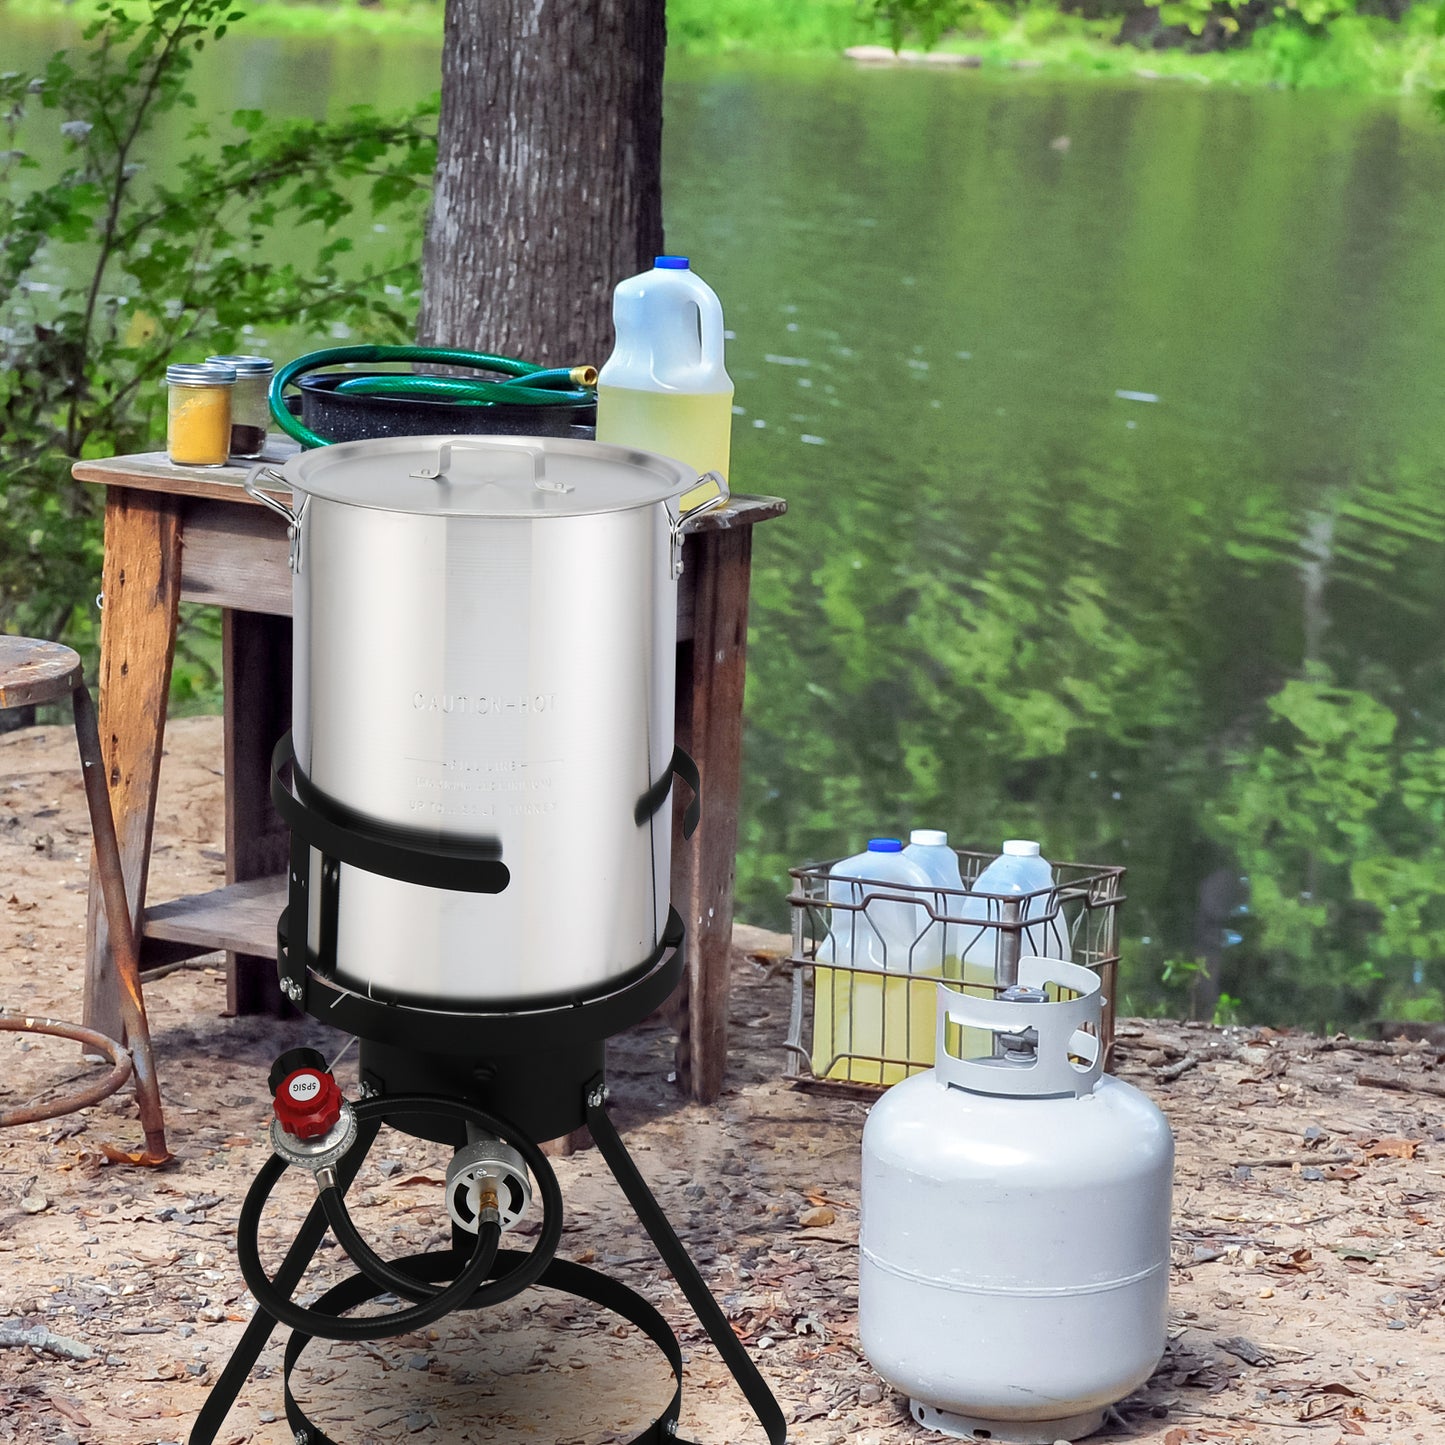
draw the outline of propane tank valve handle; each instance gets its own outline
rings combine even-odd
[[[1036,1029],[1031,1028],[1013,1033],[1000,1033],[997,1038],[1004,1057],[1014,1061],[1031,1060],[1037,1056],[1038,1036]],[[1026,985],[1014,984],[1003,990],[998,996],[999,1002],[1036,1004],[1048,1002],[1048,994],[1042,989]]]

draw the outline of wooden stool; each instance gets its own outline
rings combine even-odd
[[[98,872],[119,981],[121,1014],[128,1046],[95,1031],[57,1021],[7,1012],[0,1013],[0,1031],[47,1033],[72,1038],[109,1056],[113,1067],[105,1079],[50,1103],[20,1107],[0,1115],[0,1125],[34,1122],[82,1109],[115,1092],[133,1071],[146,1148],[136,1163],[161,1164],[171,1157],[166,1145],[162,1111],[140,981],[135,933],[125,900],[125,889],[109,793],[106,784],[95,709],[83,679],[80,657],[71,649],[54,643],[0,634],[0,709],[57,703],[69,694],[93,834],[95,866]]]

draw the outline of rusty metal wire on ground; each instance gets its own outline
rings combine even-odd
[[[112,1064],[111,1070],[101,1078],[46,1102],[34,1102],[0,1111],[0,1128],[40,1122],[59,1117],[96,1104],[113,1094],[125,1084],[132,1074],[132,1061],[129,1052],[114,1040],[94,1030],[54,1019],[0,1010],[0,1032],[45,1034],[72,1040],[105,1056]]]

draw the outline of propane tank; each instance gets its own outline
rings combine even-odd
[[[895,1086],[872,1108],[863,1135],[859,1312],[862,1349],[880,1375],[911,1397],[910,1411],[919,1424],[960,1438],[1043,1443],[1078,1439],[1100,1428],[1105,1408],[1148,1380],[1166,1344],[1173,1139],[1162,1113],[1140,1091],[1102,1073],[1100,980],[1092,971],[1056,958],[1023,958],[1017,985],[995,999],[966,996],[939,985],[935,1067]],[[948,1023],[994,1035],[993,1056],[964,1061],[946,1052]]]

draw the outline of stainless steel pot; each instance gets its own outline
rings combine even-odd
[[[373,996],[456,1007],[540,1002],[600,993],[654,954],[666,922],[669,903],[671,809],[637,820],[639,799],[667,773],[673,750],[677,582],[685,522],[727,501],[726,482],[669,459],[616,446],[555,437],[405,437],[353,442],[297,454],[281,470],[294,495],[291,509],[260,490],[264,467],[247,477],[247,491],[288,518],[294,579],[294,738],[298,766],[316,790],[375,823],[498,843],[511,880],[498,894],[449,892],[342,867],[336,930],[338,980]],[[315,949],[320,917],[314,907],[307,938]],[[313,854],[313,901],[320,857]]]

